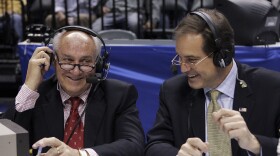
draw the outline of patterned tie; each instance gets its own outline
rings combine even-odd
[[[217,99],[220,93],[219,91],[215,90],[211,90],[210,93],[211,99],[210,103],[208,107],[208,111],[207,116],[208,114],[208,120],[207,124],[208,128],[207,127],[207,132],[209,147],[209,155],[212,156],[231,156],[231,144],[229,136],[228,136],[220,130],[219,129],[218,125],[215,123],[214,122],[212,118],[212,113],[220,109],[221,108],[219,104],[217,103]]]
[[[66,143],[74,128],[76,123],[80,117],[78,112],[78,108],[81,102],[81,99],[78,97],[71,97],[70,100],[72,105],[71,108],[70,114],[67,120],[65,125],[64,136],[64,142]],[[84,146],[84,127],[82,121],[80,121],[69,141],[68,145],[73,148],[78,149],[85,147]]]

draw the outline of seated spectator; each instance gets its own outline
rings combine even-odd
[[[104,23],[103,28],[104,30],[109,29],[117,28],[120,29],[127,29],[135,33],[136,35],[137,33],[139,38],[138,26],[140,26],[140,31],[141,31],[143,17],[141,13],[140,17],[140,20],[138,20],[137,4],[137,0],[128,0],[126,5],[124,0],[118,0],[112,1],[114,0],[109,0],[104,4],[106,5],[102,5],[102,13],[103,17],[101,17],[97,18],[95,22],[94,22],[92,26],[93,30],[97,32],[101,30],[102,30],[102,18]],[[142,10],[143,4],[143,0],[139,0],[140,14]],[[126,11],[125,6],[127,6],[127,28],[126,27]],[[115,19],[114,21],[114,17],[115,15]]]
[[[146,9],[146,11],[147,15],[146,13],[147,18],[146,22],[143,27],[144,27],[145,31],[146,30],[153,28],[153,29],[157,27],[160,20],[160,12],[161,14],[160,9],[162,4],[162,0],[145,0],[144,5]]]
[[[88,27],[90,26],[89,21],[89,11],[91,11],[91,21],[93,21],[96,19],[96,15],[93,11],[94,9],[92,8],[96,7],[98,0],[91,0],[91,6],[88,5],[88,1],[86,0],[79,0],[79,5],[77,5],[77,1],[75,0],[67,0],[67,12],[68,18],[66,21],[66,15],[65,13],[66,9],[64,0],[56,0],[55,3],[55,11],[56,27],[54,28],[59,28],[66,25],[79,25],[83,26]],[[53,28],[52,23],[52,19],[53,15],[51,14],[47,16],[45,20],[46,25],[52,28]],[[79,10],[79,21],[78,19],[78,15],[77,13]]]
[[[159,36],[157,33],[162,33],[163,29],[167,29],[172,29],[177,25],[178,21],[180,21],[188,11],[192,4],[192,0],[178,0],[176,5],[175,1],[165,1],[164,5],[162,0],[145,0],[145,6],[147,14],[146,15],[147,20],[144,26],[144,30],[148,32],[147,37],[157,38],[160,37],[166,38],[171,38],[172,34],[172,32],[170,35],[170,30],[169,30],[169,34],[166,30],[164,37],[162,35]],[[156,29],[158,30],[153,30]]]
[[[1,1],[0,2],[0,28],[2,31],[10,36],[11,36],[11,33],[15,33],[14,39],[12,40],[16,39],[18,41],[22,41],[23,37],[22,14],[22,8],[25,4],[26,6],[26,0],[3,0]],[[7,30],[4,29],[7,28],[12,31],[8,33],[7,34]],[[9,23],[10,26],[7,26],[7,23]],[[3,35],[2,37],[4,37]]]

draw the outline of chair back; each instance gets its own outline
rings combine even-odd
[[[103,39],[111,40],[114,39],[126,39],[130,40],[137,39],[137,38],[136,34],[131,31],[127,30],[117,29],[111,29],[107,30],[103,30],[98,32],[98,33],[102,38]]]

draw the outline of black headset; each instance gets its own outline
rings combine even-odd
[[[64,31],[62,30],[70,31],[74,30],[83,32],[90,35],[94,37],[97,37],[101,42],[103,46],[103,51],[102,49],[97,59],[96,65],[95,68],[96,69],[95,73],[98,80],[102,80],[106,79],[106,75],[107,76],[110,64],[109,59],[109,52],[107,51],[105,43],[101,36],[99,34],[88,28],[80,26],[64,26],[54,31],[50,37],[46,39],[44,43],[45,43],[46,47],[49,44],[51,39],[58,33]]]
[[[206,13],[202,11],[195,11],[190,13],[190,14],[194,14],[197,15],[205,21],[209,27],[212,33],[213,33],[215,44],[218,50],[213,52],[213,61],[215,65],[219,67],[224,68],[229,65],[232,61],[233,55],[232,49],[224,48],[228,46],[224,46],[222,45],[226,43],[224,43],[219,35],[219,34],[215,25],[212,21],[213,21],[211,17]],[[233,43],[230,43],[231,46],[233,46]]]

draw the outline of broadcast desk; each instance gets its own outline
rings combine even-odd
[[[106,45],[107,49],[110,53],[110,60],[111,64],[108,78],[114,78],[126,81],[134,84],[138,90],[139,94],[139,98],[137,104],[140,112],[140,116],[145,132],[151,127],[154,121],[159,102],[158,97],[160,85],[164,80],[173,76],[170,69],[171,61],[175,54],[175,45],[174,41],[168,40],[106,40]],[[274,44],[276,45],[262,46],[236,46],[236,53],[235,57],[237,61],[248,64],[252,66],[261,66],[273,70],[280,71],[280,44]],[[20,59],[23,81],[25,78],[28,61],[36,47],[41,46],[41,44],[35,43],[18,43],[18,52]],[[54,71],[52,68],[46,75],[48,78]]]

